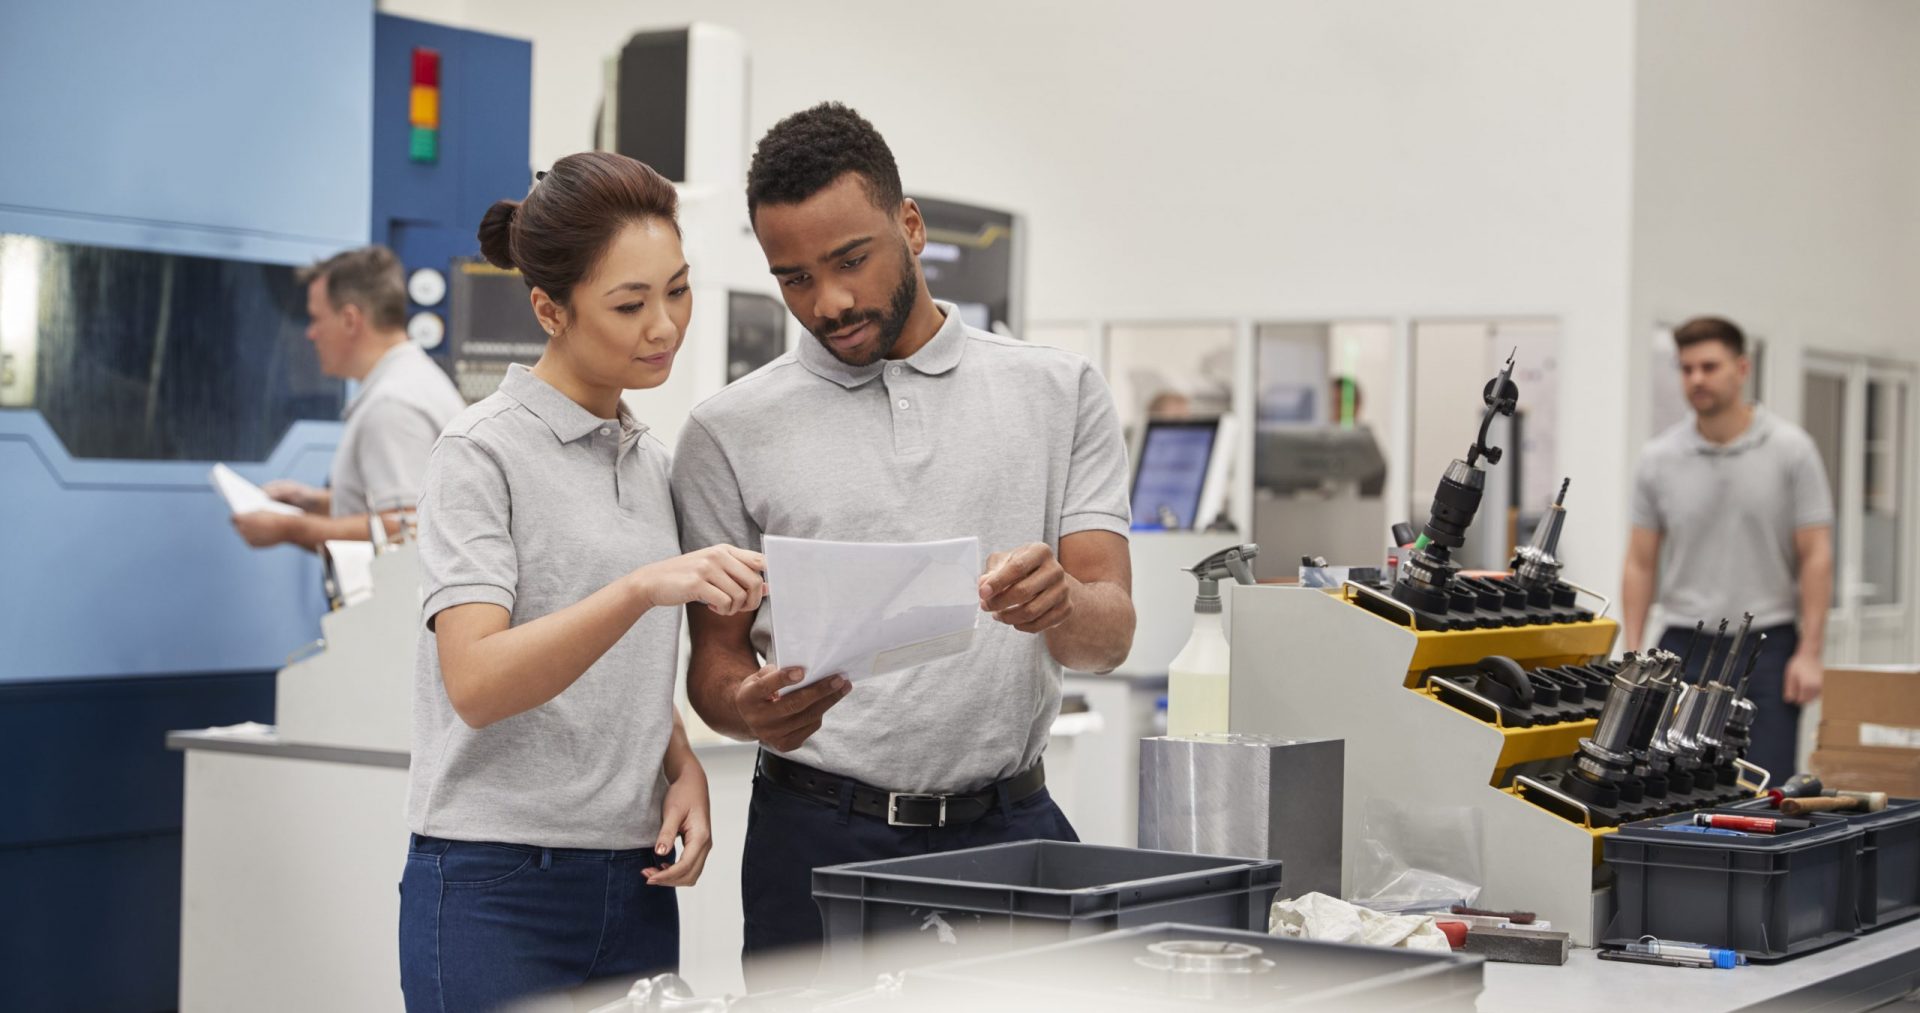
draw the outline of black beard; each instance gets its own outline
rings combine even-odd
[[[910,250],[903,244],[901,251],[901,280],[894,290],[885,311],[875,310],[857,311],[837,320],[824,322],[810,331],[835,358],[849,366],[865,366],[884,358],[892,351],[901,337],[917,301],[919,282],[912,267]],[[878,334],[872,356],[858,362],[844,357],[821,335],[838,333],[869,321],[878,322]]]

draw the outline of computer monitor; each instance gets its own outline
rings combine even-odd
[[[1133,482],[1131,501],[1134,527],[1145,529],[1189,529],[1209,523],[1213,518],[1199,516],[1221,429],[1219,419],[1196,420],[1152,420],[1147,423]],[[1163,520],[1163,509],[1172,516]]]

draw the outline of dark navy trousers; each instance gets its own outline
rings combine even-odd
[[[1800,643],[1795,625],[1787,624],[1750,632],[1743,656],[1751,650],[1752,637],[1760,632],[1766,634],[1747,694],[1757,707],[1747,760],[1769,771],[1773,785],[1795,774],[1795,762],[1801,708],[1786,702],[1783,695],[1785,667]],[[1717,639],[1709,634],[1701,635],[1688,662],[1685,677],[1690,683],[1699,681],[1710,645]],[[1659,642],[1659,648],[1677,653],[1685,651],[1693,630],[1675,627],[1666,629]],[[1719,638],[1714,666],[1718,671],[1732,643],[1732,637]],[[1734,671],[1736,685],[1743,667]]]
[[[941,828],[903,828],[852,811],[850,793],[836,805],[794,793],[755,775],[743,856],[742,883],[744,938],[743,968],[749,992],[810,985],[818,965],[823,932],[821,917],[810,892],[813,868],[926,854],[1035,839],[1078,842],[1076,832],[1045,789],[1018,803],[1003,797],[999,806],[975,823]]]

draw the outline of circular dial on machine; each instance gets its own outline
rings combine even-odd
[[[445,323],[436,313],[425,311],[414,314],[409,320],[406,328],[409,339],[426,350],[438,347],[445,338]]]
[[[421,268],[414,271],[409,277],[407,285],[410,298],[417,304],[423,306],[437,306],[445,296],[447,287],[446,279],[443,273],[431,268]]]

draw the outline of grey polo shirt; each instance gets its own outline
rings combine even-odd
[[[425,632],[417,647],[408,820],[413,832],[447,838],[564,847],[623,849],[652,846],[661,823],[662,761],[671,734],[680,610],[652,608],[566,690],[540,707],[475,730],[452,710],[442,679],[432,621],[438,612],[456,605],[483,601],[508,609],[516,627],[576,603],[633,569],[679,554],[665,447],[621,408],[618,422],[597,417],[517,364],[494,393],[458,416],[433,451],[419,513]]]
[[[1756,628],[1791,623],[1798,617],[1796,530],[1834,522],[1830,485],[1816,446],[1806,432],[1756,405],[1749,429],[1728,444],[1716,445],[1701,435],[1691,417],[1651,440],[1637,465],[1631,512],[1632,526],[1662,534],[1657,600],[1665,623],[1689,627],[1702,620],[1714,627],[1722,617],[1738,622],[1742,612],[1753,612]]]
[[[1056,548],[1064,535],[1091,530],[1129,532],[1128,463],[1111,395],[1092,365],[1075,355],[965,327],[955,306],[941,303],[947,319],[933,339],[910,358],[856,368],[842,365],[813,338],[697,406],[679,438],[673,485],[686,550],[724,542],[758,550],[765,535],[868,542],[905,542],[978,536],[985,554],[1040,541]],[[791,759],[878,786],[905,791],[965,791],[1017,773],[1040,758],[1059,707],[1061,671],[1040,636],[1022,633],[983,614],[969,653],[860,683]],[[771,616],[781,593],[774,585],[753,626],[753,644],[764,658],[771,650]]]
[[[360,390],[344,409],[345,428],[332,463],[330,481],[332,516],[349,516],[413,505],[419,496],[430,453],[443,428],[467,407],[450,379],[418,345],[405,340],[388,351],[361,382]]]

